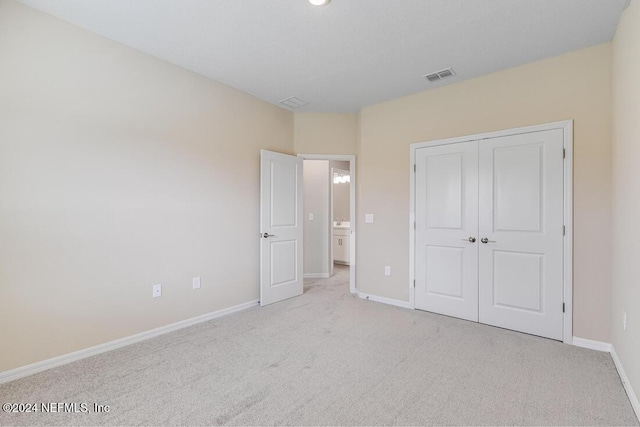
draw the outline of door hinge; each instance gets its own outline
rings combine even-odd
[[[566,235],[566,226],[563,225],[563,236]]]
[[[566,149],[563,148],[563,159],[567,158],[566,157]]]
[[[416,164],[413,165],[414,172],[416,172]]]
[[[562,306],[562,312],[565,313],[565,303],[563,303]]]
[[[413,226],[414,224],[414,230],[416,230],[416,223],[415,220]]]
[[[416,282],[414,278],[413,282],[413,286],[415,289]]]

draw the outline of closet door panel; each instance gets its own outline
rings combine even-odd
[[[478,172],[477,141],[424,148],[416,150],[416,244],[415,256],[416,276],[415,299],[416,308],[470,320],[478,321],[478,287],[477,283],[478,253],[477,233],[478,225]]]
[[[479,322],[556,339],[562,339],[563,255],[563,130],[551,130],[484,140],[479,143],[479,231],[481,242],[479,246]]]

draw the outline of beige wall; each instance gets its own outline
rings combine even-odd
[[[330,233],[330,216],[329,212],[330,204],[330,162],[326,160],[304,160],[303,170],[304,186],[304,269],[304,275],[330,275],[330,246],[331,242]],[[310,214],[314,216],[313,220],[308,219]]]
[[[610,223],[611,159],[611,74],[610,67],[611,45],[605,44],[572,53],[364,108],[360,113],[358,152],[358,218],[357,279],[360,290],[366,293],[404,301],[409,301],[409,147],[411,143],[499,130],[569,119],[574,120],[574,336],[609,342],[611,251]],[[364,213],[375,214],[375,224],[364,224]],[[384,277],[384,265],[392,266],[392,276]]]
[[[295,113],[294,118],[294,149],[297,154],[356,154],[357,128],[358,115],[354,114],[312,113]]]
[[[14,2],[0,0],[0,244],[0,372],[20,366],[259,298],[259,271],[258,258],[259,148],[289,153],[293,151],[293,114],[246,94],[92,34]],[[151,285],[162,282],[163,297],[151,299]],[[202,276],[202,289],[191,290],[191,277]]]
[[[632,0],[622,17],[613,44],[613,226],[613,270],[611,323],[612,327],[612,343],[622,363],[636,395],[640,396],[640,230],[639,222],[640,214],[640,79],[640,0]],[[627,329],[623,330],[623,311],[627,312]]]

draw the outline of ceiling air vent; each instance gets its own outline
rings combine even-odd
[[[425,75],[424,78],[431,82],[435,82],[449,77],[455,76],[455,72],[452,68],[448,68],[448,69],[443,70]]]
[[[303,106],[308,104],[309,103],[305,101],[298,98],[294,96],[287,98],[280,101],[279,100],[279,104],[291,109],[295,109]]]

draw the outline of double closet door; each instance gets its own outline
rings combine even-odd
[[[563,340],[563,130],[555,129],[482,140],[427,147],[416,150],[415,199],[416,230],[415,237],[415,308],[559,340]]]

